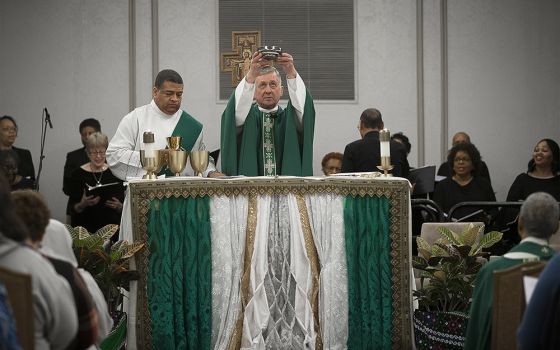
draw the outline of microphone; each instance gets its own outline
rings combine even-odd
[[[50,115],[46,107],[45,106],[44,111],[46,116],[45,119],[48,123],[50,128],[53,129],[53,127]]]

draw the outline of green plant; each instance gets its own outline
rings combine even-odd
[[[482,258],[489,255],[481,250],[490,247],[502,239],[502,232],[493,231],[482,235],[483,226],[476,226],[471,223],[460,233],[456,233],[445,227],[437,227],[441,237],[431,246],[421,237],[417,237],[418,256],[414,256],[412,260],[414,268],[420,270],[420,288],[412,293],[418,300],[420,309],[427,311],[468,312],[469,305],[473,290],[473,283],[477,273],[482,267]],[[480,240],[476,239],[481,236]]]
[[[72,236],[74,252],[77,258],[79,267],[83,268],[92,274],[104,295],[109,308],[109,312],[113,315],[122,301],[123,296],[121,292],[121,287],[128,291],[129,281],[138,279],[138,272],[129,270],[129,259],[140,250],[144,248],[145,243],[129,243],[125,241],[119,241],[111,245],[110,238],[118,231],[118,225],[107,225],[92,234],[85,228],[80,226],[74,227],[67,225],[66,226]]]

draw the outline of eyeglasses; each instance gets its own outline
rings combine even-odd
[[[5,127],[1,129],[3,130],[1,131],[8,132],[17,132],[17,128],[15,127]]]
[[[462,158],[456,157],[458,158],[454,158],[454,162],[471,162],[471,159],[469,158]]]
[[[88,154],[93,156],[96,155],[104,155],[106,154],[106,150],[101,150],[97,151],[88,151]]]

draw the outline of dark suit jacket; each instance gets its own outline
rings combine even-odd
[[[83,147],[67,153],[66,160],[64,167],[63,187],[63,191],[66,195],[70,196],[70,180],[72,172],[78,168],[82,165],[87,163],[90,161],[88,157],[86,152],[85,147]],[[69,198],[66,211],[67,215],[71,215],[71,207],[75,204]]]
[[[342,172],[363,172],[378,171],[377,166],[381,164],[379,133],[378,131],[372,131],[363,136],[364,138],[353,142],[347,145],[344,152],[342,163]],[[390,140],[390,149],[391,163],[394,167],[391,172],[394,176],[407,177],[409,172],[409,166],[405,147],[396,141]]]
[[[35,174],[34,167],[31,154],[29,150],[25,149],[19,148],[12,146],[12,148],[16,153],[19,159],[18,166],[18,174],[25,178],[28,177],[34,181],[35,181]]]

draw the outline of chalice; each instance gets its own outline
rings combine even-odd
[[[182,137],[180,136],[172,136],[166,138],[168,148],[172,150],[179,150],[181,149],[181,145]]]
[[[150,157],[146,157],[145,150],[140,150],[140,160],[142,167],[146,172],[146,173],[143,177],[143,179],[157,179],[157,174],[155,173],[158,168],[160,169],[160,159],[157,155],[155,156]]]
[[[158,168],[155,170],[155,174],[159,174],[169,163],[169,159],[168,150],[164,149],[159,149],[161,150],[157,150],[157,153],[159,160]]]
[[[189,153],[188,151],[171,149],[167,151],[169,156],[169,161],[168,165],[170,169],[176,176],[180,176],[180,174],[186,166],[187,160]]]
[[[209,152],[205,150],[201,151],[192,151],[190,155],[190,162],[196,176],[202,177],[203,176],[203,172],[207,169]]]

